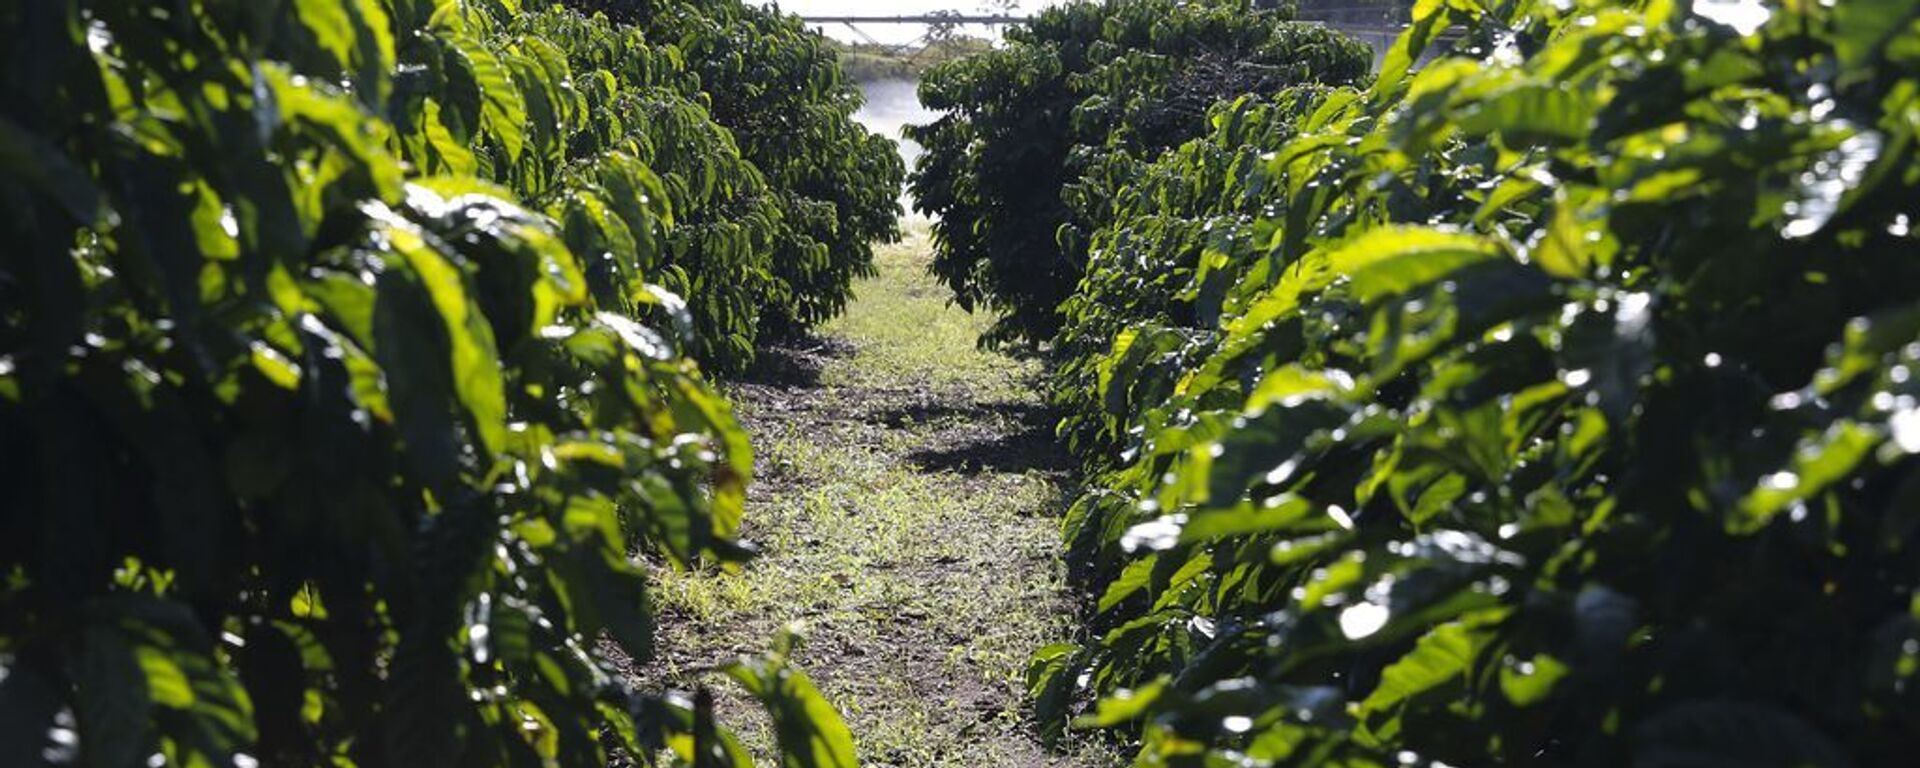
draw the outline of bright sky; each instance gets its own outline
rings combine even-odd
[[[800,15],[866,15],[887,16],[923,14],[936,11],[953,11],[970,14],[986,11],[984,0],[778,0],[776,4],[786,11]],[[925,33],[923,28],[894,25],[867,25],[860,30],[884,43],[907,44]],[[1026,13],[1057,3],[1061,0],[1021,0],[1017,13]],[[843,26],[822,28],[829,36],[844,40],[859,40],[858,36]],[[985,30],[969,29],[969,33],[984,35]]]

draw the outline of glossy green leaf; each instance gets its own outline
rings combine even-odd
[[[775,652],[765,657],[743,659],[727,667],[726,672],[760,702],[771,718],[781,751],[781,764],[787,768],[851,768],[858,765],[851,734],[837,714],[804,673],[790,665],[786,648],[793,642],[792,636],[784,636]]]

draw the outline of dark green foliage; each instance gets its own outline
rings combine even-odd
[[[917,208],[936,216],[937,251],[933,270],[954,292],[961,306],[995,313],[1000,320],[983,341],[991,345],[1049,340],[1061,325],[1056,308],[1079,280],[1086,260],[1088,237],[1106,214],[1098,180],[1126,172],[1134,158],[1150,158],[1205,132],[1207,108],[1221,99],[1313,83],[1350,84],[1364,77],[1371,57],[1364,46],[1322,27],[1290,23],[1288,10],[1252,10],[1244,0],[1110,0],[1059,5],[1007,33],[1006,46],[931,69],[920,90],[927,107],[950,113],[932,125],[909,128],[910,136],[929,150],[911,178]]]
[[[573,6],[597,8],[617,18],[629,19],[656,39],[674,41],[686,58],[690,74],[697,76],[713,120],[731,132],[742,156],[762,172],[768,197],[781,214],[767,235],[771,274],[758,315],[760,330],[779,335],[798,333],[841,313],[850,297],[853,280],[873,274],[872,243],[897,240],[898,192],[906,172],[892,141],[871,133],[851,118],[861,105],[860,91],[842,76],[833,47],[796,18],[738,0],[692,3],[679,0],[568,0]]]
[[[536,26],[537,34],[515,33],[548,42],[498,54],[511,66],[534,75],[518,77],[536,120],[542,103],[551,104],[557,120],[575,112],[590,123],[588,130],[556,133],[555,151],[571,161],[614,150],[651,168],[659,180],[608,178],[600,168],[577,169],[571,178],[598,187],[586,196],[567,189],[545,195],[553,215],[565,225],[569,245],[582,254],[636,252],[642,273],[688,300],[694,340],[688,353],[710,370],[733,373],[752,363],[760,316],[769,304],[786,300],[773,274],[775,256],[771,246],[785,216],[763,173],[740,153],[731,133],[713,121],[697,76],[678,63],[684,58],[676,49],[651,43],[643,31],[553,10],[521,16],[519,27]],[[531,66],[564,67],[559,74],[581,73],[568,88],[549,88]],[[641,217],[635,202],[662,195],[670,218],[656,222]],[[655,246],[642,230],[671,224]],[[614,226],[604,240],[594,235],[607,223]],[[542,191],[515,186],[530,195]],[[549,62],[555,52],[565,61]]]
[[[1102,391],[1106,355],[1121,332],[1149,321],[1168,329],[1203,328],[1211,324],[1234,272],[1200,268],[1203,261],[1218,261],[1202,253],[1225,253],[1248,247],[1256,217],[1271,212],[1286,188],[1266,183],[1265,156],[1294,139],[1298,117],[1317,106],[1324,90],[1301,88],[1270,101],[1248,97],[1216,106],[1213,133],[1129,171],[1100,194],[1112,200],[1109,226],[1094,232],[1085,279],[1061,307],[1066,323],[1054,341],[1058,363],[1053,373],[1053,400],[1066,417],[1059,432],[1068,447],[1098,470],[1111,469],[1126,439],[1124,421],[1107,417]],[[1188,335],[1176,331],[1159,334],[1129,351],[1139,363],[1157,364],[1166,374],[1141,376],[1142,383],[1162,390],[1136,394],[1141,401],[1168,397],[1179,370],[1194,363],[1188,355],[1170,354],[1188,348]]]
[[[728,406],[677,349],[697,329],[705,352],[722,359],[750,352],[757,275],[768,281],[772,203],[762,177],[709,115],[679,52],[605,20],[506,0],[192,1],[39,0],[0,7],[0,232],[0,507],[0,763],[100,765],[279,765],[606,765],[613,749],[643,763],[729,765],[738,757],[705,703],[632,691],[618,664],[649,657],[652,627],[639,551],[675,564],[743,559],[737,533],[752,456]],[[827,734],[842,726],[780,652],[742,676],[777,714]],[[786,744],[792,765],[839,765],[834,753],[801,739]]]
[[[850,299],[853,279],[874,276],[873,243],[898,240],[898,194],[906,171],[895,144],[852,120],[863,99],[860,90],[842,76],[834,49],[796,18],[735,1],[699,4],[700,14],[662,14],[655,23],[671,39],[679,40],[709,95],[713,119],[732,130],[744,156],[763,170],[787,219],[773,240],[774,274],[785,300],[769,303],[761,325],[770,332],[789,336],[841,313]]]
[[[1068,429],[1098,478],[1066,520],[1073,567],[1097,596],[1087,642],[1046,648],[1035,657],[1031,684],[1046,724],[1119,728],[1139,738],[1142,765],[1902,766],[1920,749],[1920,524],[1920,263],[1912,220],[1920,214],[1920,1],[1748,5],[1772,18],[1746,35],[1715,20],[1730,4],[1426,0],[1370,90],[1306,90],[1216,107],[1213,132],[1108,188],[1113,205],[1059,341]],[[1461,32],[1464,52],[1410,68],[1443,29]]]

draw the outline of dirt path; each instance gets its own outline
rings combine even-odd
[[[1091,746],[1066,756],[1041,747],[1027,722],[1020,678],[1029,652],[1066,634],[1070,609],[1063,592],[1056,526],[1068,467],[1052,440],[1031,364],[975,350],[980,321],[946,305],[944,291],[927,276],[925,227],[915,227],[907,242],[880,252],[881,277],[864,283],[848,315],[822,329],[821,337],[792,349],[770,350],[760,375],[728,389],[755,442],[758,465],[744,532],[765,554],[740,575],[660,574],[661,656],[652,673],[683,684],[714,660],[765,648],[778,628],[799,621],[807,633],[797,660],[847,718],[865,766],[1007,768],[1090,766],[1112,762]],[[737,698],[722,694],[723,721],[733,723],[760,760],[768,755],[766,725]]]

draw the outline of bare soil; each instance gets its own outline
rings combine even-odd
[[[849,721],[863,765],[898,768],[1027,768],[1108,765],[1115,759],[1099,745],[1043,746],[1027,715],[1022,678],[1028,653],[1070,632],[1071,610],[1059,557],[1058,523],[1071,466],[1055,443],[1033,363],[974,350],[975,321],[945,304],[924,274],[924,240],[883,254],[881,278],[867,283],[849,315],[814,337],[764,351],[755,372],[726,388],[755,443],[756,470],[743,531],[763,555],[738,574],[660,572],[656,584],[661,627],[656,660],[637,674],[649,682],[681,686],[715,684],[721,717],[763,761],[771,757],[770,734],[750,702],[716,682],[707,670],[734,655],[762,650],[783,627],[800,626],[805,638],[795,659]]]

